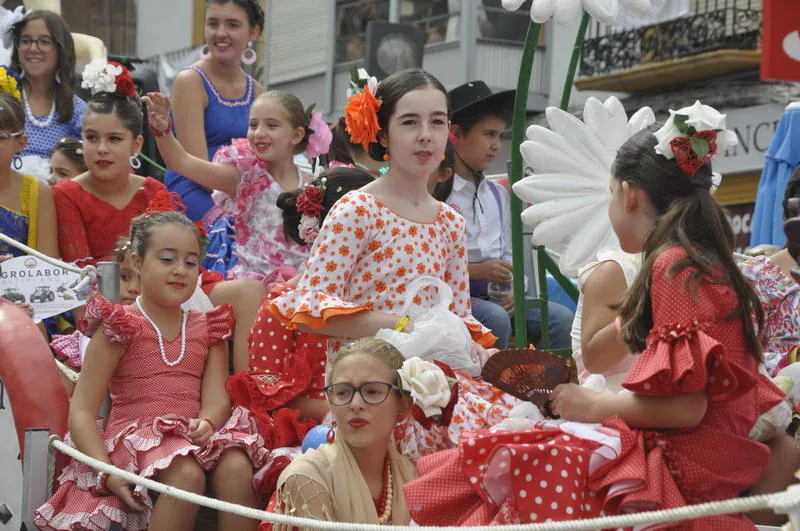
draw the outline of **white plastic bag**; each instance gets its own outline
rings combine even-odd
[[[451,288],[443,280],[430,276],[420,276],[408,285],[406,301],[402,310],[402,315],[409,315],[412,319],[413,328],[411,333],[399,332],[388,329],[379,330],[375,337],[385,340],[393,345],[407,358],[418,356],[424,359],[441,361],[454,369],[466,369],[470,375],[476,376],[480,375],[481,369],[480,361],[470,357],[472,342],[471,335],[462,319],[449,310],[453,297]],[[427,308],[414,303],[414,298],[426,288],[435,288],[438,292],[438,300],[434,306]]]

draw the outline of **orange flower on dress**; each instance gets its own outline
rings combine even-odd
[[[314,275],[310,280],[309,284],[310,284],[311,287],[316,287],[320,282],[320,276],[316,275]]]
[[[355,237],[360,240],[365,238],[365,230],[361,228],[356,228],[354,232]]]
[[[325,267],[326,271],[331,272],[335,272],[337,268],[337,263],[331,260],[327,262]]]
[[[409,228],[409,234],[412,236],[417,236],[418,232],[418,228],[415,226],[413,226]]]
[[[363,90],[359,91],[348,99],[348,103],[345,109],[345,118],[346,130],[351,138],[351,142],[355,144],[361,144],[365,151],[369,151],[369,144],[375,142],[380,128],[378,121],[378,113],[381,103],[372,93],[367,86]]]

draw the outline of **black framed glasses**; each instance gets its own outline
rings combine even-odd
[[[373,382],[366,382],[357,387],[347,383],[337,383],[329,385],[325,388],[326,395],[330,403],[335,406],[345,406],[351,403],[357,391],[365,403],[372,405],[377,405],[383,403],[387,398],[391,390],[401,390],[395,385],[384,382],[375,381]]]
[[[30,49],[35,43],[41,52],[48,52],[53,49],[55,42],[52,38],[43,36],[36,39],[26,36],[24,36],[19,38],[18,45],[20,49]]]

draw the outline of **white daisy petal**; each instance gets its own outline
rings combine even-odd
[[[556,22],[560,24],[564,24],[575,18],[578,14],[581,8],[581,0],[558,0],[554,12],[553,17]]]
[[[597,259],[600,249],[619,249],[619,243],[612,230],[607,211],[610,197],[609,186],[612,165],[617,151],[630,136],[656,121],[651,109],[645,108],[638,111],[629,120],[621,103],[613,97],[603,102],[594,98],[587,100],[584,111],[584,122],[558,109],[547,109],[548,127],[530,126],[526,132],[527,140],[522,143],[520,150],[527,166],[536,172],[514,184],[513,192],[524,201],[532,203],[522,214],[522,220],[525,225],[533,227],[533,241],[560,254],[559,267],[566,276],[575,277],[580,268]]]
[[[611,25],[615,22],[619,12],[619,5],[618,0],[583,0],[583,7],[592,17],[607,25]]]

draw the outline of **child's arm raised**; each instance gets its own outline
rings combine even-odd
[[[228,372],[227,342],[218,342],[210,346],[202,381],[201,407],[197,419],[191,420],[189,436],[193,443],[202,446],[213,433],[216,426],[224,424],[230,416],[231,408],[230,399],[225,388],[225,382]]]
[[[71,436],[80,451],[98,460],[111,464],[95,420],[107,394],[110,381],[124,350],[122,345],[113,342],[99,329],[89,343],[79,379],[71,401],[69,413],[69,428]],[[134,498],[127,482],[115,476],[109,476],[106,487],[135,511],[144,511],[145,507]]]
[[[211,162],[191,155],[172,134],[169,116],[170,108],[169,99],[160,93],[150,93],[141,99],[147,104],[149,122],[154,134],[159,151],[166,164],[169,168],[206,187],[222,191],[230,196],[235,198],[236,188],[240,181],[241,175],[235,167]]]
[[[607,261],[599,264],[593,269],[582,287],[583,299],[583,310],[581,322],[581,354],[585,369],[592,373],[602,373],[609,370],[628,355],[629,350],[620,338],[614,322],[618,314],[610,307],[618,302],[627,289],[627,283],[621,267],[615,261]]]

